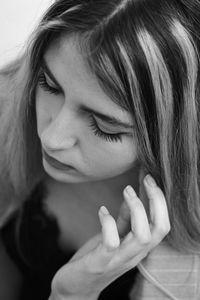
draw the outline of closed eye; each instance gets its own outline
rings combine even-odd
[[[102,138],[107,141],[114,142],[118,142],[118,141],[122,142],[122,135],[125,133],[110,133],[102,131],[99,127],[96,120],[95,119],[91,114],[90,119],[90,126],[92,129],[95,135],[100,136],[98,137]]]
[[[47,80],[45,75],[43,71],[41,69],[39,75],[38,79],[38,83],[43,90],[48,92],[52,94],[60,94],[61,92],[59,88],[52,86],[47,83]]]

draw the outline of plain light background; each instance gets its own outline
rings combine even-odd
[[[54,0],[0,0],[0,67],[13,58],[21,51],[26,44],[27,39],[44,12],[50,5]]]

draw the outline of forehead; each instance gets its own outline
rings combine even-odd
[[[98,80],[94,73],[93,74],[87,62],[86,55],[84,54],[80,45],[80,37],[72,35],[74,36],[64,36],[52,44],[50,46],[45,55],[45,60],[51,70],[54,74],[58,81],[61,85],[66,91],[66,93],[81,101],[86,103],[102,112],[110,112],[124,120],[131,122],[131,117],[129,113],[123,109],[113,101],[111,99],[106,93],[100,85]]]
[[[51,64],[56,68],[56,64],[60,67],[61,71],[67,73],[71,72],[71,76],[82,77],[81,79],[87,78],[86,79],[85,81],[89,80],[88,79],[94,83],[96,80],[95,76],[92,74],[90,69],[88,65],[87,64],[86,59],[84,59],[84,55],[81,51],[80,42],[80,37],[79,39],[77,35],[72,35],[74,36],[61,36],[61,38],[53,42],[50,46],[46,54],[45,53],[45,57],[49,62]]]

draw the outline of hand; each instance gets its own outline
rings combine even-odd
[[[150,215],[150,223],[142,203],[131,186],[126,187],[123,194],[125,200],[121,215],[118,220],[121,226],[120,231],[123,232],[123,228],[127,227],[127,212],[129,212],[131,229],[121,240],[116,222],[105,207],[101,207],[99,211],[99,217],[102,227],[102,232],[98,235],[91,239],[73,256],[71,260],[58,271],[54,277],[52,284],[52,295],[56,295],[54,299],[61,299],[65,300],[70,299],[82,299],[92,300],[97,299],[99,294],[104,288],[121,275],[134,267],[157,245],[158,245],[170,230],[170,223],[165,198],[162,191],[148,174],[143,181],[146,193],[149,199]]]

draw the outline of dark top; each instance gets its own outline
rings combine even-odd
[[[56,219],[46,214],[43,205],[43,201],[47,193],[42,182],[37,185],[20,210],[16,212],[2,230],[2,237],[8,254],[18,267],[24,278],[20,300],[47,300],[50,294],[51,282],[53,277],[58,269],[65,264],[66,264],[75,252],[75,249],[68,249],[68,251],[63,252],[59,247],[58,241],[59,229]],[[116,280],[105,289],[103,290],[98,299],[103,300],[120,299],[124,300],[129,299],[128,295],[129,291],[133,284],[138,270],[134,268]]]

